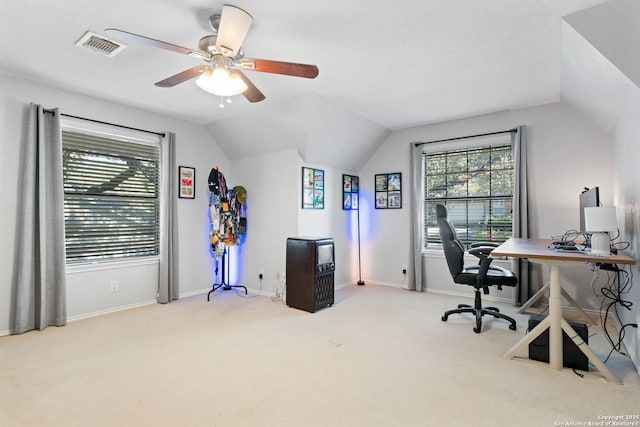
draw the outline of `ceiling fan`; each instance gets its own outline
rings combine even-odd
[[[224,97],[230,102],[230,96],[242,93],[249,102],[259,102],[265,99],[265,95],[249,80],[242,70],[246,70],[314,79],[319,74],[318,66],[313,65],[251,58],[244,58],[242,45],[253,19],[247,12],[235,6],[226,4],[219,15],[215,14],[208,19],[214,34],[202,37],[199,42],[199,50],[191,49],[118,29],[109,28],[104,31],[117,39],[124,39],[149,45],[204,60],[207,64],[193,67],[155,83],[159,87],[172,87],[197,77],[196,84],[205,91]]]

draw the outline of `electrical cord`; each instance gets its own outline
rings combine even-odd
[[[237,288],[236,291],[236,292],[240,297],[247,298],[254,298],[258,296],[259,296],[262,291],[263,283],[263,279],[261,278],[259,278],[259,288],[257,293],[251,295],[245,294],[244,295],[238,292]]]
[[[626,357],[626,354],[621,350],[625,335],[625,329],[630,326],[637,328],[637,324],[632,323],[624,324],[620,315],[619,306],[630,311],[633,303],[623,298],[624,295],[628,294],[632,285],[632,280],[633,274],[630,267],[628,271],[613,264],[604,264],[593,264],[592,269],[594,273],[591,283],[594,294],[598,295],[596,288],[596,284],[600,277],[600,269],[605,270],[609,272],[606,284],[600,288],[600,294],[602,297],[600,308],[600,319],[603,331],[612,348],[604,361],[606,363],[614,351]],[[578,236],[582,235],[587,245],[590,237],[588,233],[581,233],[574,230],[569,230],[561,236],[556,236],[552,237],[555,241],[553,246],[557,248],[566,245],[573,245]],[[610,314],[615,314],[618,324],[622,325],[616,340],[614,339],[607,328],[607,324]],[[618,228],[617,234],[610,239],[610,246],[612,251],[615,252],[626,249],[630,246],[630,242],[615,242],[620,236],[620,232]]]
[[[574,243],[578,237],[583,236],[584,238],[584,234],[576,230],[566,230],[562,235],[558,236],[551,236],[551,238],[558,241],[558,243],[565,244]]]
[[[620,268],[616,264],[594,263],[591,268],[594,273],[591,284],[594,294],[598,296],[596,285],[600,277],[600,269],[605,270],[609,272],[606,284],[600,288],[600,294],[602,298],[600,306],[600,319],[603,331],[612,348],[609,352],[603,363],[607,363],[614,351],[626,357],[622,349],[625,336],[625,331],[627,327],[639,328],[637,324],[633,323],[623,324],[618,307],[630,310],[633,304],[631,301],[624,299],[624,295],[629,294],[632,284],[633,274],[631,268],[627,271],[626,267]],[[585,250],[575,246],[575,241],[580,236],[584,237],[585,247],[589,247],[590,233],[582,233],[575,230],[569,230],[559,236],[552,236],[553,242],[548,248],[561,249],[570,249]],[[611,335],[607,327],[607,321],[612,311],[621,326],[616,341]],[[630,246],[630,242],[615,242],[620,236],[620,230],[617,234],[610,239],[610,246],[613,253],[626,249]],[[580,377],[585,377],[574,369],[573,372]],[[544,314],[548,308],[539,314]]]
[[[611,247],[619,251],[621,251],[629,248],[630,246],[630,242],[619,242],[615,243],[612,243]],[[619,246],[619,245],[623,245],[624,246]]]
[[[583,233],[576,230],[567,230],[562,235],[552,236],[553,242],[547,247],[550,249],[554,249],[560,251],[573,251],[586,252],[589,245],[589,236],[587,233]]]
[[[279,289],[279,286],[276,287],[276,289],[275,293],[271,298],[273,302],[280,301],[284,304],[286,303],[286,278],[287,277],[283,276],[279,284],[283,285],[282,286],[282,290]]]
[[[627,270],[616,265],[606,264],[601,264],[599,269],[604,269],[609,272],[606,284],[600,288],[600,293],[603,297],[600,308],[600,318],[603,331],[612,348],[605,359],[604,364],[608,361],[613,352],[617,352],[625,357],[627,355],[622,350],[622,346],[625,335],[625,329],[630,326],[637,327],[637,325],[632,323],[624,324],[620,316],[619,307],[630,310],[633,304],[631,301],[624,299],[624,296],[629,293],[632,283],[632,274],[631,269]],[[618,322],[622,326],[615,341],[611,335],[607,327],[607,321],[612,313],[615,315]]]

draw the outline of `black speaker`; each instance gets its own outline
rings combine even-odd
[[[584,371],[588,371],[588,358],[578,348],[571,338],[563,331],[563,366],[566,367]],[[529,344],[529,357],[530,359],[549,363],[549,330],[547,329]],[[587,345],[588,343],[588,330],[586,325],[572,322],[568,322]],[[534,328],[542,321],[543,317],[537,316],[533,316],[529,319],[528,328],[528,332]]]

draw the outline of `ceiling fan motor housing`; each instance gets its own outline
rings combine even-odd
[[[199,48],[201,51],[209,53],[213,55],[214,54],[219,53],[216,48],[217,35],[207,35],[203,37],[199,40]]]

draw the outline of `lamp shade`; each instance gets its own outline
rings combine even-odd
[[[584,207],[585,221],[585,228],[587,232],[608,232],[617,230],[616,211],[616,207]]]

